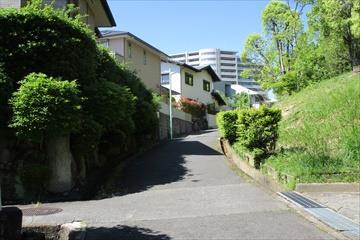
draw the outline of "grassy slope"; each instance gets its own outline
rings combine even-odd
[[[279,153],[266,161],[266,164],[271,166],[276,169],[294,176],[298,177],[300,182],[337,182],[342,181],[351,182],[353,181],[360,182],[360,73],[347,73],[311,86],[292,96],[280,102],[278,105],[283,111],[283,119],[280,126],[279,149]]]

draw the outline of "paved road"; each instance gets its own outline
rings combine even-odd
[[[133,161],[129,167],[125,169],[125,176],[119,180],[119,187],[126,187],[126,195],[95,201],[50,204],[50,206],[64,208],[63,212],[53,215],[41,217],[25,217],[24,221],[26,225],[51,224],[59,224],[79,220],[85,221],[89,227],[86,234],[86,240],[130,239],[139,240],[143,239],[160,240],[180,239],[185,240],[216,240],[261,239],[333,239],[330,235],[326,234],[292,211],[284,204],[275,197],[256,186],[245,181],[230,169],[223,155],[217,151],[217,132],[211,131],[169,142],[157,147],[142,157]]]

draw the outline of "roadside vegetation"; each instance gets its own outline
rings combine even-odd
[[[254,159],[254,164],[256,168],[259,168],[265,159],[274,153],[275,148],[278,137],[278,125],[281,118],[281,112],[279,109],[263,106],[258,109],[251,108],[221,112],[217,114],[216,118],[219,129],[220,135],[230,143],[238,154],[245,158],[247,154]]]
[[[218,114],[218,124],[220,132],[230,143],[235,151],[242,157],[249,153],[256,159],[261,156],[257,167],[263,167],[265,173],[269,167],[290,178],[284,182],[291,188],[298,182],[360,182],[360,75],[355,71],[360,65],[360,2],[353,0],[306,0],[284,1],[271,0],[262,13],[263,32],[248,35],[241,58],[244,63],[255,64],[256,68],[244,70],[241,76],[245,78],[252,77],[266,90],[273,89],[279,101],[275,107],[282,110],[282,120],[273,128],[264,121],[254,119],[247,124],[242,123],[240,115],[249,110],[231,111]],[[253,140],[257,136],[267,135],[267,131],[273,134],[273,143],[278,140],[277,146],[267,151],[260,147],[250,149],[243,137],[246,131]],[[272,124],[277,124],[275,115],[266,120],[272,119]]]
[[[278,171],[286,173],[294,177],[299,182],[360,182],[360,78],[360,73],[348,73],[339,76],[308,87],[301,91],[281,101],[278,105],[283,111],[283,119],[280,123],[279,141],[277,154],[267,159],[265,165],[271,166]]]
[[[252,33],[246,38],[244,50],[241,55],[242,62],[258,65],[257,68],[246,70],[242,72],[244,78],[251,76],[260,83],[263,89],[273,89],[277,95],[290,95],[310,85],[351,70],[360,64],[360,14],[360,2],[356,0],[305,0],[285,1],[271,0],[262,13],[263,32],[259,33]]]
[[[13,200],[22,196],[15,196],[15,184],[25,187],[25,196],[29,199],[40,198],[48,193],[67,192],[75,188],[82,192],[76,195],[87,198],[94,192],[101,176],[124,158],[151,144],[156,140],[158,122],[156,113],[158,105],[155,101],[152,94],[135,74],[111,55],[108,51],[97,44],[94,34],[83,21],[81,16],[76,15],[77,10],[70,7],[65,11],[55,9],[36,0],[24,8],[18,9],[0,9],[0,35],[5,37],[0,38],[0,152],[1,159],[0,167],[3,171],[4,179],[4,198]]]

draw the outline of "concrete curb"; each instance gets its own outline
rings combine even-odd
[[[280,192],[285,190],[285,188],[269,175],[267,175],[263,174],[260,170],[256,169],[252,166],[248,162],[241,159],[234,151],[227,140],[221,139],[220,140],[221,148],[225,156],[236,165],[239,169],[252,178],[260,184],[275,192]]]
[[[227,140],[220,139],[220,143],[222,151],[229,161],[233,162],[240,170],[253,179],[262,186],[267,189],[274,192],[278,192],[287,191],[284,186],[275,179],[271,175],[267,175],[256,169],[247,162],[237,155],[230,145]],[[280,201],[282,201],[288,206],[295,210],[295,212],[314,224],[321,230],[330,234],[337,239],[346,240],[352,239],[324,223],[298,206],[292,202],[290,202],[279,196]],[[335,190],[342,191],[347,190],[351,191],[355,190],[359,188],[359,184],[337,183],[335,184],[298,184],[300,189],[312,190],[316,191],[323,190],[328,192],[330,190]]]
[[[296,186],[295,191],[300,192],[360,192],[360,183],[297,183]]]
[[[246,174],[262,185],[266,187],[275,192],[283,191],[287,190],[280,182],[276,180],[275,176],[279,175],[280,176],[284,175],[284,177],[288,180],[292,177],[285,174],[279,173],[272,169],[268,167],[266,168],[268,173],[272,172],[268,170],[272,170],[273,172],[271,175],[262,173],[262,171],[255,169],[251,163],[246,161],[236,154],[227,140],[223,139],[220,139],[221,148],[224,154],[230,161],[234,162],[237,167]],[[301,192],[360,192],[360,183],[297,183],[294,191]]]

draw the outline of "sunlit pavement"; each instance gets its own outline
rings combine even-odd
[[[62,212],[53,215],[34,217],[24,217],[24,225],[53,225],[67,223],[74,221],[82,221],[87,225],[86,234],[86,239],[155,239],[159,240],[176,239],[200,240],[225,239],[335,239],[291,210],[274,196],[253,184],[247,182],[230,169],[224,156],[218,151],[217,142],[218,135],[216,131],[207,131],[162,144],[134,161],[124,170],[125,174],[119,181],[119,189],[127,188],[123,195],[102,200],[47,204],[43,205],[62,208]]]

